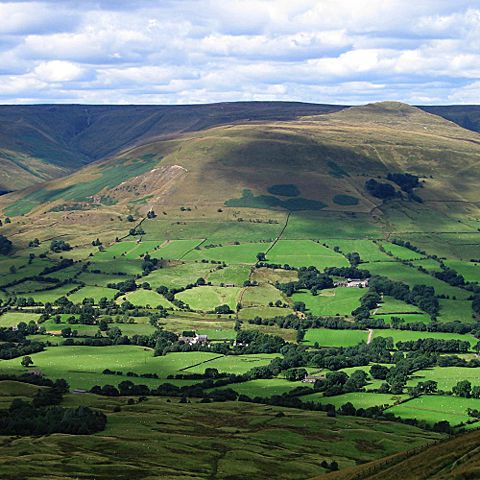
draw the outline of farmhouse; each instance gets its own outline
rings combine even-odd
[[[325,380],[326,376],[324,375],[307,375],[301,382],[313,384],[318,380]]]
[[[179,341],[183,342],[190,345],[201,344],[207,344],[208,342],[208,335],[200,335],[196,334],[193,336],[181,336],[179,337]]]
[[[336,287],[360,288],[368,288],[369,284],[369,283],[368,279],[348,279],[339,282],[335,282],[334,285]]]

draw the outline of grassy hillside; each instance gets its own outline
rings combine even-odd
[[[234,123],[240,121],[275,120],[285,120],[308,114],[319,114],[337,110],[342,107],[312,104],[259,102],[255,103],[239,103],[190,106],[100,106],[76,105],[0,106],[0,172],[0,192],[16,190],[53,178],[63,176],[93,161],[114,153],[128,146],[146,142],[153,138],[203,129],[213,125]]]
[[[457,213],[470,216],[475,224],[478,212],[476,189],[479,181],[476,166],[480,149],[480,142],[477,135],[439,117],[405,105],[387,102],[363,107],[352,107],[332,114],[305,117],[301,120],[220,126],[170,139],[158,140],[123,152],[109,159],[82,169],[71,176],[47,183],[40,188],[29,189],[1,198],[0,205],[6,205],[5,213],[12,216],[26,214],[41,206],[42,211],[83,209],[99,208],[103,202],[121,212],[134,207],[144,212],[151,207],[165,210],[196,206],[203,213],[229,207],[228,211],[254,212],[263,209],[277,211],[343,211],[369,214],[372,218],[385,216],[395,223],[408,221],[422,224],[426,212],[432,209],[438,212],[435,219],[437,226],[449,222]],[[365,181],[373,177],[390,184],[385,178],[389,172],[415,174],[421,178],[422,188],[416,189],[423,202],[392,202],[386,205],[365,190]],[[296,188],[294,196],[283,195],[274,189],[286,185]]]
[[[439,443],[433,447],[413,450],[408,454],[402,454],[354,468],[341,472],[315,477],[319,480],[352,480],[356,479],[373,480],[389,479],[394,480],[400,479],[405,480],[430,480],[471,479],[478,478],[480,474],[480,465],[478,453],[478,446],[480,438],[480,432],[476,430]]]

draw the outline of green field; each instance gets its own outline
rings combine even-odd
[[[215,270],[207,274],[206,280],[214,285],[228,284],[232,284],[236,286],[243,286],[244,282],[248,280],[251,272],[251,267],[244,265],[231,265],[226,267]]]
[[[256,255],[260,252],[266,252],[270,246],[270,243],[245,243],[238,245],[228,245],[209,248],[204,247],[208,244],[208,240],[199,250],[195,249],[188,253],[185,257],[186,260],[208,260],[221,261],[230,264],[254,264],[257,260]]]
[[[160,286],[165,286],[169,288],[175,288],[184,287],[189,284],[193,284],[200,278],[206,279],[217,267],[213,265],[202,263],[184,263],[155,270],[141,280],[149,283],[154,290]]]
[[[157,292],[150,290],[139,289],[128,293],[124,296],[119,297],[116,302],[121,302],[127,300],[136,306],[144,307],[149,306],[155,308],[159,306],[166,308],[174,308],[173,304],[167,300],[164,296],[157,293]]]
[[[314,296],[309,292],[299,292],[292,295],[292,300],[296,302],[304,302],[309,313],[320,316],[333,316],[338,315],[347,316],[351,316],[352,311],[356,309],[360,304],[360,299],[367,291],[359,288],[338,287],[334,289],[321,290],[318,295]]]
[[[349,402],[353,404],[355,408],[367,408],[376,406],[394,405],[409,397],[406,395],[397,395],[362,392],[355,392],[353,393],[348,393],[335,396],[324,396],[320,393],[313,393],[302,397],[302,401],[312,401],[324,404],[333,404],[337,409]]]
[[[352,239],[347,240],[339,239],[328,239],[324,241],[329,247],[333,249],[337,246],[344,254],[355,252],[359,253],[360,257],[363,262],[389,261],[393,260],[386,253],[381,251],[378,246],[374,241],[365,239]],[[368,269],[368,265],[361,268]]]
[[[215,368],[220,372],[238,374],[243,374],[255,367],[259,367],[267,365],[271,362],[272,359],[278,357],[278,354],[261,354],[257,355],[228,355],[226,356],[218,355],[214,358],[197,365],[192,366],[184,369],[185,373],[203,373],[206,368]]]
[[[202,311],[212,311],[217,306],[227,304],[234,312],[242,289],[238,287],[227,287],[201,286],[186,290],[177,294],[175,298],[180,300],[190,306],[190,309]]]
[[[436,422],[446,420],[453,426],[472,419],[466,413],[468,408],[475,409],[480,409],[480,400],[476,399],[458,397],[434,395],[425,395],[420,397],[390,408],[387,411],[403,418],[414,418],[425,421],[432,424]],[[472,426],[478,427],[478,422]]]
[[[466,380],[470,381],[473,386],[480,385],[480,373],[477,368],[459,367],[432,367],[434,368],[424,370],[416,371],[407,384],[407,386],[413,386],[422,381],[431,380],[438,382],[438,390],[450,391],[459,381]]]
[[[340,267],[349,265],[347,259],[340,254],[335,252],[331,249],[327,248],[320,244],[309,240],[299,240],[295,241],[289,240],[279,240],[268,253],[266,261],[282,265],[285,264],[298,267],[316,266],[321,272],[327,267]]]
[[[253,380],[237,384],[230,387],[240,394],[249,396],[251,398],[259,397],[266,398],[276,395],[280,395],[289,392],[295,388],[310,386],[312,385],[300,382],[293,382],[278,378],[272,379],[261,379]]]
[[[123,376],[110,377],[100,373],[106,368],[123,371],[124,375],[130,371],[138,373],[157,373],[161,379],[165,382],[168,375],[178,373],[183,370],[194,365],[200,365],[196,368],[201,374],[211,361],[219,355],[202,352],[174,353],[159,357],[154,357],[151,349],[135,346],[81,347],[62,347],[52,347],[44,351],[32,355],[35,368],[39,369],[50,378],[65,378],[73,388],[90,388],[96,384],[117,383],[129,377]],[[25,369],[20,366],[20,359],[16,359],[1,361],[0,372],[11,373],[24,373]],[[140,382],[150,385],[158,385],[162,380],[154,380],[142,378]],[[248,364],[248,358],[244,361]],[[205,361],[206,366],[202,367]]]
[[[395,344],[400,341],[414,341],[423,338],[432,338],[440,340],[460,340],[469,342],[472,348],[478,341],[473,335],[467,334],[444,333],[440,332],[431,332],[423,331],[425,332],[404,330],[388,329],[375,329],[373,336],[376,337],[392,337]]]
[[[311,345],[317,343],[322,347],[331,347],[335,346],[339,347],[341,346],[345,347],[354,346],[362,342],[367,342],[368,336],[368,332],[364,330],[342,330],[320,329],[307,329],[304,340],[306,344]]]

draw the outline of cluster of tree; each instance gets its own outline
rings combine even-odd
[[[116,289],[122,294],[132,291],[134,291],[137,289],[137,285],[135,281],[136,280],[130,279],[124,281],[116,283],[108,283],[106,287]]]
[[[46,435],[54,433],[61,433],[79,435],[86,435],[95,433],[105,429],[107,419],[103,413],[93,410],[88,407],[64,408],[59,406],[37,407],[20,399],[16,399],[12,401],[9,410],[0,410],[0,433],[4,435]]]
[[[285,340],[281,337],[274,335],[267,334],[257,331],[243,330],[238,332],[236,338],[236,350],[242,353],[247,354],[270,353],[275,353],[280,352],[282,348],[285,344]]]
[[[427,254],[425,251],[414,245],[409,241],[405,241],[400,239],[393,238],[390,242],[396,245],[401,246],[408,249],[420,254],[423,255],[427,256]]]
[[[305,289],[309,290],[315,296],[319,290],[331,288],[334,286],[333,281],[328,275],[319,272],[316,267],[310,266],[312,267],[303,267],[298,270],[298,281],[285,283],[283,284],[277,283],[276,287],[288,296],[290,296],[297,291]]]
[[[351,392],[362,391],[367,383],[367,374],[362,370],[355,370],[350,376],[343,372],[332,372],[327,374],[325,380],[316,380],[314,387],[316,391],[322,391],[325,397],[338,395]]]
[[[424,285],[416,285],[410,290],[409,286],[402,282],[396,282],[382,276],[375,276],[370,279],[369,285],[370,290],[390,296],[410,304],[414,304],[434,318],[438,315],[440,306],[433,287]]]
[[[433,272],[433,275],[437,278],[453,286],[458,287],[462,287],[466,284],[464,277],[460,274],[459,274],[454,270],[448,267],[443,266],[441,270]]]
[[[475,316],[480,316],[480,293],[477,293],[473,295],[472,302],[472,310]]]
[[[11,328],[2,327],[0,330],[0,359],[6,360],[7,359],[11,359],[39,352],[43,350],[45,346],[43,342],[32,341],[28,340],[24,334],[19,331],[16,331]]]
[[[448,340],[429,338],[420,339],[409,341],[400,341],[396,343],[397,349],[404,351],[413,351],[445,353],[464,353],[468,352],[470,348],[470,344],[468,341],[456,340]]]
[[[467,398],[471,398],[480,399],[480,386],[472,386],[471,382],[467,380],[463,380],[456,383],[456,385],[452,387],[452,393],[457,396]]]
[[[348,267],[329,267],[324,270],[325,274],[332,276],[337,276],[346,278],[357,279],[365,279],[371,276],[368,270],[359,269],[353,266]]]
[[[6,237],[4,235],[0,235],[0,255],[7,255],[11,253],[13,246],[12,242]]]
[[[393,198],[397,195],[394,187],[391,184],[387,183],[378,182],[378,181],[374,179],[370,179],[365,183],[365,187],[368,193],[375,197],[385,200]]]
[[[473,333],[478,330],[480,331],[480,326],[477,324],[465,324],[458,320],[444,323],[442,322],[432,321],[431,323],[427,324],[423,322],[417,322],[405,323],[404,318],[392,316],[391,321],[392,328],[403,330],[417,331],[436,332],[453,333],[464,334],[472,332]]]
[[[51,241],[50,245],[50,249],[52,252],[59,253],[63,251],[67,251],[71,250],[71,245],[63,240],[59,239],[55,239]]]
[[[387,175],[387,179],[397,184],[404,192],[408,193],[412,192],[415,188],[422,187],[418,176],[406,173],[390,173]]]
[[[152,258],[149,254],[145,254],[143,258],[142,265],[143,275],[147,275],[156,269],[157,269],[160,263],[158,259],[154,258]]]

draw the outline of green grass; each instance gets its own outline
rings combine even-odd
[[[438,319],[441,322],[447,322],[459,320],[465,323],[474,322],[472,318],[472,303],[470,300],[466,300],[440,299],[439,302],[441,307]]]
[[[234,311],[236,310],[236,306],[239,299],[241,288],[237,287],[227,287],[205,286],[197,287],[178,293],[175,297],[187,304],[194,310],[205,311],[211,311],[217,306],[227,304]]]
[[[79,286],[74,284],[69,284],[54,289],[37,292],[33,292],[27,295],[32,298],[36,301],[44,304],[48,302],[52,303],[59,298],[63,296],[67,296],[74,288]]]
[[[279,240],[267,254],[267,261],[272,263],[281,264],[287,264],[292,266],[301,267],[316,266],[321,272],[327,267],[338,267],[350,265],[344,256],[333,251],[333,249],[329,249],[318,243],[308,240],[299,240],[295,241],[289,240]]]
[[[173,288],[184,287],[189,284],[193,284],[200,278],[206,279],[218,267],[215,265],[200,263],[185,263],[174,266],[158,269],[154,271],[147,276],[141,279],[151,284],[152,289],[156,289],[160,286],[165,286],[169,288]]]
[[[111,300],[118,291],[114,289],[104,287],[90,286],[85,286],[76,292],[68,296],[69,300],[74,303],[81,303],[86,298],[93,298],[96,304],[100,299],[104,297]]]
[[[422,284],[434,287],[436,294],[441,294],[449,296],[450,298],[455,297],[463,301],[469,297],[469,292],[459,288],[451,286],[427,274],[420,272],[414,268],[395,262],[377,262],[369,264],[368,269],[372,274],[386,276],[392,280],[404,282],[412,287],[417,284]],[[457,319],[467,321],[471,320],[471,315]]]
[[[293,310],[291,309],[276,307],[268,307],[246,307],[241,309],[238,313],[239,319],[244,320],[253,319],[258,316],[259,317],[267,319],[269,318],[273,318],[277,316],[286,316],[293,313]]]
[[[263,285],[250,287],[245,288],[241,298],[242,307],[267,306],[271,302],[275,304],[276,301],[280,301],[283,303],[288,303],[287,299],[284,297],[280,291],[272,285],[268,284]]]
[[[467,334],[444,333],[440,332],[425,332],[404,330],[384,329],[376,329],[374,332],[374,337],[392,337],[395,344],[400,341],[413,341],[424,338],[432,338],[440,340],[460,340],[469,342],[472,348],[478,341],[473,335]]]
[[[439,438],[438,434],[422,431],[414,427],[353,417],[328,418],[324,412],[312,412],[237,402],[202,404],[194,401],[188,404],[180,404],[177,399],[151,398],[146,402],[127,405],[125,398],[106,398],[86,394],[66,396],[63,406],[89,405],[108,414],[107,430],[90,436],[51,435],[36,438],[22,437],[12,440],[7,437],[1,446],[7,460],[0,465],[0,476],[20,480],[32,479],[32,471],[39,478],[46,478],[54,472],[56,476],[71,477],[73,471],[76,476],[101,480],[143,478],[210,478],[214,468],[219,478],[231,478],[259,480],[271,477],[274,471],[277,478],[312,478],[328,472],[320,465],[322,461],[336,461],[342,469],[422,445]],[[121,406],[121,411],[113,413],[114,406]],[[27,463],[23,452],[29,452]],[[48,451],[48,465],[44,460]]]
[[[137,346],[86,347],[88,346],[68,347],[58,346],[60,347],[50,347],[44,351],[31,355],[34,362],[34,367],[41,370],[44,375],[51,378],[65,378],[73,388],[90,388],[96,384],[118,383],[128,378],[124,375],[129,371],[140,373],[157,373],[165,382],[168,375],[178,373],[183,369],[213,359],[219,355],[202,352],[173,353],[159,357],[154,357],[152,350]],[[19,374],[26,371],[20,364],[20,358],[2,361],[0,365],[0,372]],[[106,368],[123,371],[124,376],[107,376],[100,373]],[[152,385],[158,385],[162,380],[154,380],[141,378],[141,383]]]
[[[439,390],[450,391],[460,380],[469,380],[473,386],[480,385],[480,376],[477,368],[459,367],[434,367],[432,368],[415,372],[406,385],[411,386],[416,385],[419,381],[433,380],[437,382]]]
[[[374,316],[374,318],[383,319],[386,324],[392,324],[392,317],[396,317],[402,319],[404,323],[416,323],[420,322],[426,324],[431,323],[431,317],[426,314],[416,314],[413,313],[409,314],[379,314]]]
[[[393,256],[402,260],[415,260],[422,259],[423,255],[407,248],[402,246],[387,242],[383,242],[381,245],[387,252],[393,255]]]
[[[237,332],[232,328],[230,329],[201,329],[196,332],[200,335],[208,335],[209,341],[214,341],[233,340],[236,338]]]
[[[251,267],[244,265],[231,265],[226,267],[215,270],[208,274],[206,278],[207,281],[215,285],[226,284],[232,284],[236,286],[242,286],[245,281],[249,279]]]
[[[381,315],[382,314],[393,314],[418,313],[422,313],[418,307],[414,305],[409,304],[400,300],[385,295],[382,302],[379,307],[375,312]]]
[[[237,355],[219,356],[202,364],[186,368],[183,372],[188,373],[204,373],[205,368],[215,368],[220,372],[238,374],[243,374],[255,367],[267,366],[273,359],[280,356],[279,354],[259,354],[257,355]]]
[[[293,382],[280,378],[274,378],[272,379],[257,379],[241,383],[230,387],[238,393],[249,396],[251,398],[259,397],[268,398],[274,395],[281,395],[289,392],[295,388],[300,387],[310,386],[312,385],[300,382]]]
[[[36,313],[22,312],[4,312],[0,317],[0,327],[15,327],[21,322],[29,323],[31,321],[37,321],[41,315]]]
[[[384,394],[364,392],[353,392],[330,397],[326,397],[321,393],[315,393],[304,396],[301,397],[303,401],[312,401],[324,404],[331,404],[338,408],[348,402],[352,403],[356,409],[378,406],[393,405],[409,397],[406,395],[400,395]]]
[[[139,289],[132,292],[127,293],[125,296],[119,297],[118,302],[122,302],[126,299],[134,305],[136,306],[145,307],[148,305],[151,307],[156,307],[161,306],[165,308],[173,308],[173,304],[166,299],[163,295],[161,295],[154,291],[150,290]]]
[[[202,243],[201,239],[191,239],[187,240],[170,240],[166,242],[159,248],[155,251],[150,253],[153,258],[173,259],[174,260],[183,258],[189,251],[193,249],[198,245]]]
[[[209,248],[202,248],[199,250],[193,250],[185,256],[185,260],[210,260],[221,261],[230,264],[248,264],[253,265],[257,260],[256,255],[260,252],[265,252],[269,247],[271,243],[245,243],[238,245],[227,245],[219,247]]]
[[[431,424],[436,422],[446,420],[453,426],[472,419],[466,413],[468,408],[476,409],[480,409],[480,400],[465,398],[448,396],[432,395],[426,395],[413,399],[400,405],[395,406],[387,410],[387,411],[396,415],[402,418],[415,418],[418,420],[423,420]]]
[[[480,282],[480,264],[478,263],[457,261],[455,260],[448,260],[444,262],[448,267],[454,269],[458,273],[464,277],[466,281],[473,282]]]
[[[318,295],[314,296],[309,292],[299,292],[292,295],[292,300],[295,302],[300,301],[305,303],[308,312],[320,316],[338,315],[347,316],[351,316],[351,312],[360,305],[360,298],[365,294],[366,290],[358,288],[338,287],[334,289],[320,290]]]
[[[306,344],[311,345],[317,343],[322,347],[345,347],[354,346],[362,342],[366,342],[368,338],[368,332],[364,330],[343,330],[321,329],[307,329],[304,340]]]

